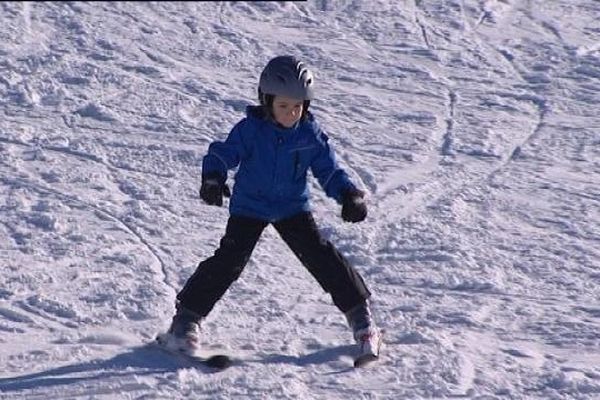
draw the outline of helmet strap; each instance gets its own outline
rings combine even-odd
[[[306,119],[308,115],[308,111],[310,104],[310,100],[304,100],[303,105],[302,120]]]

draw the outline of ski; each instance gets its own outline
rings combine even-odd
[[[160,334],[152,343],[155,347],[164,351],[169,354],[184,360],[193,365],[202,366],[221,371],[232,365],[233,361],[228,355],[220,354],[212,355],[208,356],[192,355],[170,348],[161,340]]]

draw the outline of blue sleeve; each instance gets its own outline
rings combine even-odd
[[[338,166],[333,148],[329,145],[327,135],[318,128],[317,135],[317,153],[313,159],[311,165],[311,170],[313,174],[317,179],[319,183],[324,190],[326,195],[334,199],[341,204],[343,192],[347,189],[356,188],[349,178],[346,172]]]
[[[245,119],[235,125],[225,141],[216,141],[210,144],[208,151],[202,162],[202,173],[203,177],[210,175],[217,175],[225,182],[228,170],[237,167],[244,152],[244,147],[242,139],[242,135],[245,125]]]

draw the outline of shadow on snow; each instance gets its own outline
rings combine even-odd
[[[97,359],[59,367],[44,371],[19,376],[0,378],[0,393],[83,383],[100,382],[106,379],[149,375],[173,372],[183,368],[194,368],[209,373],[216,372],[208,367],[200,367],[191,363],[187,363],[175,357],[165,356],[164,352],[150,346],[140,346],[106,360]],[[355,348],[352,344],[322,349],[307,354],[295,356],[280,354],[261,354],[255,358],[236,361],[236,365],[253,363],[264,364],[290,364],[300,366],[318,365],[337,361],[344,357],[350,356]]]
[[[317,364],[324,364],[336,361],[343,357],[350,356],[356,349],[356,345],[341,345],[343,346],[330,347],[318,350],[312,353],[295,356],[273,353],[275,354],[262,354],[260,359],[253,361],[264,364],[281,364],[285,363],[300,366],[307,366]]]
[[[174,358],[168,357],[161,352],[148,346],[140,346],[106,360],[93,360],[55,368],[45,371],[5,378],[0,378],[0,393],[13,391],[74,384],[81,382],[99,381],[116,377],[152,375],[157,373],[174,372],[181,368],[188,367]]]

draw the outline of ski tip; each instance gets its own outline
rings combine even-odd
[[[162,345],[166,344],[167,340],[167,334],[165,333],[160,333],[155,336],[153,343],[157,344]]]
[[[209,357],[204,361],[205,365],[209,366],[209,367],[221,370],[228,368],[232,363],[232,361],[230,357],[226,355],[216,355]]]
[[[233,364],[233,360],[227,355],[220,354],[209,356],[186,354],[185,352],[174,349],[170,349],[166,344],[164,338],[159,335],[151,344],[169,353],[187,360],[194,363],[218,370],[223,370],[229,367]]]
[[[354,366],[355,368],[359,368],[365,366],[370,363],[377,360],[378,356],[371,354],[367,354],[369,355],[364,355],[359,357],[354,360]]]

